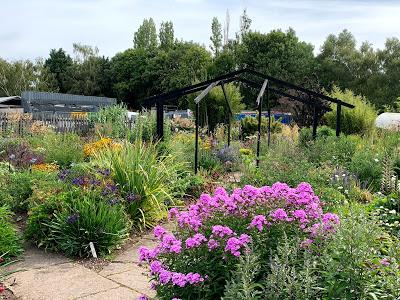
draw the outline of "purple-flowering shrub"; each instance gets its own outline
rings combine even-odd
[[[235,190],[230,194],[222,187],[217,188],[214,195],[202,194],[197,202],[184,211],[174,208],[170,210],[169,217],[177,223],[177,230],[173,235],[158,225],[153,232],[159,243],[153,250],[142,246],[139,250],[140,261],[149,265],[152,278],[152,286],[156,289],[159,299],[181,298],[186,299],[218,299],[223,296],[225,284],[235,269],[239,256],[255,250],[263,263],[259,271],[265,274],[269,271],[268,262],[284,236],[289,237],[300,237],[299,250],[304,251],[313,251],[314,247],[319,246],[334,233],[340,222],[337,215],[330,213],[324,213],[320,201],[308,183],[301,183],[294,189],[283,183],[275,183],[274,185],[257,188],[250,186]]]

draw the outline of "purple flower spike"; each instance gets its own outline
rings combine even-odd
[[[68,215],[67,222],[69,224],[73,224],[77,222],[80,216],[78,216],[80,215],[76,213],[74,214],[73,214],[69,216]]]

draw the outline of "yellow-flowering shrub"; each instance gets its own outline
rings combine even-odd
[[[97,141],[92,143],[88,143],[84,145],[84,155],[88,157],[93,155],[101,150],[108,148],[110,148],[117,151],[121,149],[122,145],[116,142],[115,142],[110,138],[101,138],[101,139]]]
[[[41,171],[45,171],[49,172],[56,171],[60,168],[59,167],[57,164],[51,163],[42,163],[40,164],[36,164],[32,166],[33,171],[34,170]]]

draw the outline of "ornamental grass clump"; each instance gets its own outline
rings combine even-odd
[[[224,295],[226,283],[230,281],[234,271],[242,256],[251,253],[256,253],[260,260],[259,272],[253,276],[259,280],[271,271],[270,258],[276,251],[282,240],[296,237],[298,251],[313,251],[325,243],[335,233],[340,221],[338,215],[323,212],[321,203],[308,183],[301,183],[294,189],[283,183],[275,183],[274,185],[257,188],[249,185],[235,190],[230,194],[222,187],[217,188],[214,195],[202,194],[196,204],[192,205],[185,212],[174,208],[170,210],[169,217],[177,222],[177,230],[172,235],[159,225],[154,230],[154,235],[160,242],[153,250],[142,246],[139,250],[140,261],[149,264],[152,283],[160,299],[219,299]]]

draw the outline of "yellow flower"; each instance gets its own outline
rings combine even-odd
[[[118,143],[112,142],[114,141],[110,138],[101,138],[100,140],[92,143],[88,143],[84,145],[84,155],[88,157],[88,156],[92,156],[99,151],[103,149],[111,147],[114,150],[119,150],[122,146]]]
[[[32,166],[32,169],[38,171],[45,171],[49,172],[56,171],[60,168],[59,167],[57,164],[51,163],[50,164],[46,163],[41,163],[43,164],[37,164]]]

